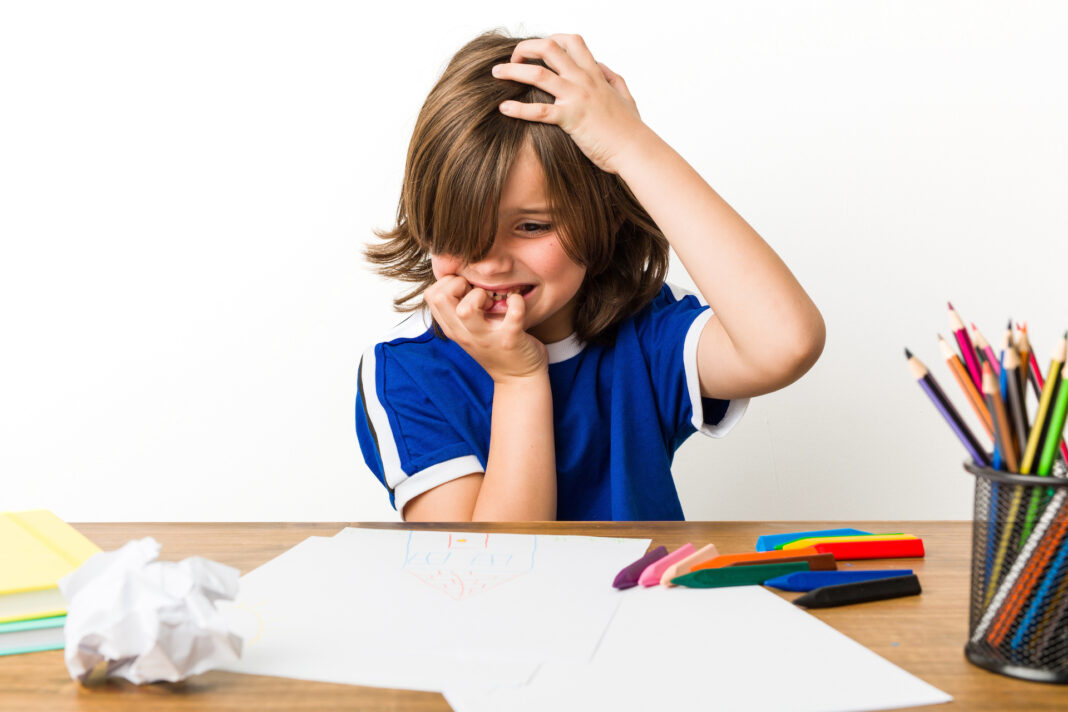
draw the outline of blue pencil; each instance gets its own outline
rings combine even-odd
[[[1010,642],[1013,649],[1019,648],[1032,623],[1039,612],[1044,610],[1048,599],[1053,589],[1054,583],[1060,579],[1065,570],[1068,559],[1068,546],[1062,539],[1058,553],[1048,569],[1040,586],[1019,625],[1016,633]],[[1054,625],[1058,622],[1054,620],[1049,623]]]

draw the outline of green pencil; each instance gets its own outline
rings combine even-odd
[[[1044,444],[1038,467],[1038,474],[1047,476],[1051,473],[1053,461],[1062,437],[1068,410],[1068,379],[1062,378],[1057,392],[1057,396],[1050,419],[1049,428],[1045,436]]]

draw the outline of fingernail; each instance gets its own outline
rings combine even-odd
[[[506,113],[512,111],[515,106],[515,102],[511,101],[506,101],[501,103],[499,107],[501,111]]]
[[[494,76],[498,76],[501,74],[502,68],[501,70],[501,65],[494,65],[491,70],[491,71]]]

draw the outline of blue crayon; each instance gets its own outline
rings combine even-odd
[[[913,570],[868,570],[846,571],[817,571],[792,573],[766,580],[763,585],[786,591],[807,592],[821,587],[887,578],[913,575]]]
[[[784,544],[804,538],[808,538],[820,536],[840,536],[867,535],[872,533],[851,528],[810,531],[765,535],[759,536],[756,545],[756,552],[774,551],[778,545]]]

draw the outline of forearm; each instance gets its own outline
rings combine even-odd
[[[547,371],[532,377],[495,384],[492,409],[490,445],[486,469],[472,515],[472,520],[517,521],[555,520],[557,499],[552,397]]]
[[[786,353],[795,348],[821,348],[824,330],[821,314],[786,265],[752,227],[726,203],[682,157],[646,126],[619,162],[619,174],[662,231],[700,291],[718,317],[738,353],[754,359]]]

